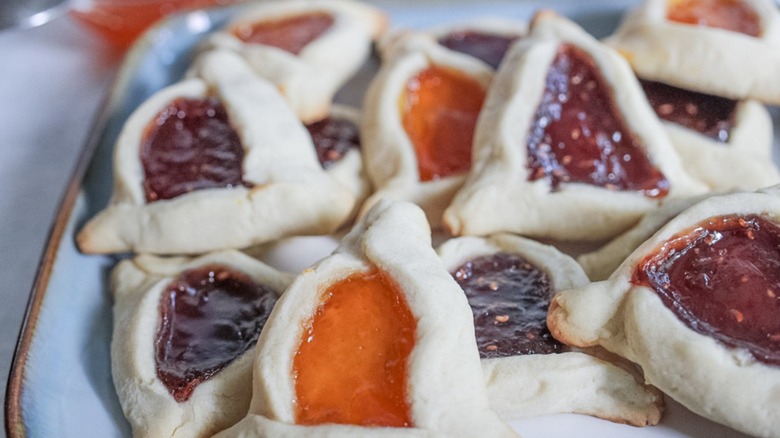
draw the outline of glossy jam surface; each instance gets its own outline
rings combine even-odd
[[[324,13],[309,13],[273,20],[269,20],[238,26],[233,29],[233,34],[244,42],[272,46],[297,55],[310,43],[327,31],[333,24],[334,20],[331,15]]]
[[[360,135],[358,126],[351,121],[343,118],[329,117],[322,120],[306,125],[306,127],[312,138],[320,163],[324,169],[328,169],[332,165],[341,160],[351,148],[360,148]]]
[[[542,100],[535,114],[528,138],[528,152],[529,180],[549,178],[554,191],[561,183],[576,182],[622,191],[637,191],[649,197],[663,197],[668,193],[669,185],[661,171],[651,163],[643,147],[630,132],[617,109],[611,92],[590,56],[572,45],[562,45],[549,68]]]
[[[481,60],[495,69],[497,69],[503,59],[506,52],[513,42],[517,40],[519,36],[512,37],[508,36],[477,31],[456,31],[442,36],[438,41],[441,45],[455,51],[470,55]]]
[[[553,286],[548,275],[517,254],[499,252],[491,255],[478,257],[468,261],[454,271],[452,275],[464,291],[467,297],[473,313],[478,347],[481,358],[490,358],[532,354],[547,354],[565,351],[565,346],[553,338],[546,324],[547,312],[553,293]]]
[[[159,309],[161,317],[155,342],[157,375],[178,403],[188,400],[196,386],[213,376],[254,345],[277,299],[277,295],[272,289],[256,283],[244,274],[221,265],[210,265],[183,272],[173,283],[166,287],[161,297]]]
[[[759,17],[755,10],[744,0],[668,0],[667,18],[672,21],[694,25],[718,28],[746,34],[752,36],[758,36],[761,32],[761,26]]]
[[[407,391],[408,383],[408,361],[415,344],[416,322],[403,294],[393,280],[378,271],[355,274],[329,286],[324,294],[322,303],[304,330],[300,345],[293,361],[296,398],[296,424],[310,425],[330,423],[369,426],[412,427],[411,414]]]
[[[721,142],[727,142],[734,124],[737,101],[725,98],[689,91],[661,83],[641,80],[641,84],[649,101],[659,118],[678,124]]]
[[[714,338],[729,346],[747,349],[757,360],[780,367],[780,226],[758,215],[713,217],[668,240],[656,253],[649,256],[637,266],[632,279],[632,283],[649,286],[656,291],[664,303],[690,328],[700,333]]]
[[[195,190],[246,185],[243,180],[243,166],[244,150],[237,133],[231,125],[226,110],[218,98],[210,97],[203,99],[180,98],[173,101],[159,113],[146,129],[141,146],[141,158],[144,171],[144,188],[147,202],[173,198]]]
[[[405,94],[401,99],[401,110],[403,127],[415,148],[418,162],[418,169],[421,181],[428,181],[463,173],[469,170],[471,165],[471,149],[476,121],[485,97],[485,91],[478,82],[465,74],[451,69],[434,66],[421,71],[407,82]]]

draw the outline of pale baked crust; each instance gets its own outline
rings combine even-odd
[[[663,203],[660,208],[647,214],[636,224],[598,249],[578,256],[577,260],[587,274],[591,281],[601,281],[607,279],[628,256],[640,245],[676,216],[689,207],[712,195],[708,194],[689,198],[678,199]]]
[[[442,213],[464,181],[466,174],[454,175],[424,182],[420,180],[415,149],[403,126],[399,99],[404,93],[407,82],[421,71],[432,66],[439,66],[460,72],[472,78],[486,90],[493,78],[493,70],[474,58],[448,50],[425,35],[417,34],[408,34],[395,44],[394,54],[385,59],[367,91],[364,108],[362,129],[364,161],[368,177],[376,191],[365,203],[362,212],[366,211],[381,198],[413,202],[423,209],[432,227],[437,228],[441,222]]]
[[[659,201],[636,192],[616,191],[581,183],[562,183],[557,191],[552,191],[548,178],[528,182],[527,152],[526,141],[535,112],[543,94],[548,68],[561,44],[571,44],[588,53],[599,68],[607,84],[611,85],[616,106],[622,114],[628,128],[643,144],[651,162],[659,168],[669,182],[667,200],[702,193],[706,188],[684,171],[677,155],[627,63],[612,50],[601,44],[573,23],[550,12],[540,12],[532,23],[530,37],[515,44],[504,60],[489,91],[485,106],[477,124],[473,155],[474,163],[467,182],[444,213],[444,225],[455,235],[481,235],[507,231],[530,236],[567,240],[598,240],[613,236],[635,223],[643,214],[656,208]]]
[[[754,9],[760,20],[761,34],[756,37],[722,29],[673,22],[666,19],[667,0],[646,0],[638,7],[629,13],[614,35],[604,41],[615,48],[627,59],[640,77],[671,84],[682,88],[735,99],[745,99],[750,98],[773,104],[780,103],[780,83],[775,74],[780,68],[780,14],[772,0],[742,0]]]
[[[159,324],[161,292],[184,271],[212,264],[223,265],[247,275],[252,279],[280,294],[293,279],[293,275],[280,272],[236,251],[222,251],[194,259],[178,258],[161,258],[145,255],[119,263],[112,273],[111,286],[115,301],[113,337],[111,347],[111,361],[113,381],[124,413],[132,427],[134,436],[163,437],[205,437],[231,426],[244,416],[250,404],[251,386],[246,383],[251,380],[253,349],[249,350],[215,375],[197,386],[188,401],[178,403],[157,376],[155,357],[155,340]]]
[[[114,154],[114,192],[107,208],[89,221],[77,236],[78,247],[86,253],[135,252],[189,254],[229,248],[240,248],[297,234],[318,234],[331,232],[348,216],[354,205],[354,197],[325,173],[318,162],[309,134],[278,93],[274,87],[254,75],[240,58],[228,52],[213,52],[202,60],[199,71],[201,77],[186,80],[163,89],[144,102],[127,120],[117,141]],[[145,129],[158,113],[173,100],[180,97],[201,98],[212,92],[221,98],[245,150],[243,166],[245,180],[255,186],[197,190],[172,199],[146,203],[143,190],[143,171],[140,156],[140,148]]]
[[[747,100],[737,103],[734,125],[726,142],[720,142],[688,128],[668,121],[662,121],[668,135],[679,155],[685,168],[692,176],[701,180],[712,190],[724,191],[741,189],[752,190],[780,183],[780,174],[772,161],[773,129],[771,117],[764,105],[755,100]]]
[[[664,408],[662,394],[653,388],[644,386],[634,375],[611,363],[581,351],[572,351],[564,353],[511,356],[481,360],[492,408],[505,420],[548,414],[572,412],[590,415],[618,422],[640,426],[657,424]],[[446,268],[452,272],[470,259],[500,252],[517,253],[535,266],[548,274],[556,291],[584,286],[589,282],[582,268],[571,258],[553,247],[514,235],[499,234],[486,237],[462,237],[447,241],[437,250]]]
[[[274,309],[258,342],[254,372],[253,397],[248,418],[219,436],[266,436],[278,433],[288,436],[348,436],[389,435],[495,436],[514,436],[513,431],[490,410],[475,342],[472,318],[466,299],[431,247],[430,229],[421,210],[412,204],[382,201],[367,213],[344,239],[334,253],[303,272],[287,290]],[[295,395],[292,363],[305,326],[320,304],[326,286],[356,273],[371,270],[373,266],[388,274],[400,287],[417,322],[415,346],[409,358],[408,395],[414,429],[367,428],[347,425],[295,426]]]
[[[742,193],[711,197],[689,208],[670,222],[629,256],[608,280],[557,294],[553,300],[548,316],[548,324],[555,337],[567,343],[580,346],[600,345],[640,365],[648,381],[699,415],[753,435],[777,437],[780,430],[780,412],[777,408],[777,395],[780,391],[780,368],[758,362],[745,350],[728,348],[711,338],[691,330],[666,306],[652,289],[632,284],[630,280],[637,265],[663,243],[676,234],[693,226],[710,217],[731,214],[762,214],[775,221],[780,220],[780,187],[776,187],[753,193]]]
[[[322,118],[328,114],[333,97],[340,87],[356,72],[369,56],[373,40],[379,38],[388,25],[388,18],[378,9],[358,1],[346,0],[288,0],[257,3],[227,25],[226,29],[213,35],[207,39],[204,49],[224,49],[236,52],[246,59],[256,73],[276,85],[301,119],[308,123]],[[245,43],[233,35],[232,30],[243,25],[315,12],[323,12],[331,15],[334,19],[333,25],[315,40],[306,46],[296,55],[275,47]]]

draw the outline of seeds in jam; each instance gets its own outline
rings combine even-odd
[[[357,125],[351,121],[343,118],[328,117],[322,120],[306,125],[306,127],[312,138],[320,163],[324,169],[328,169],[332,165],[341,160],[351,148],[360,148],[360,142],[359,129]]]
[[[471,149],[476,121],[485,97],[485,91],[477,81],[460,72],[442,67],[432,66],[420,72],[407,82],[405,94],[401,96],[401,106],[402,124],[414,147],[417,157],[420,181],[428,181],[464,173],[471,168]]]
[[[759,17],[755,10],[744,0],[668,0],[667,20],[694,25],[724,29],[757,37],[761,32],[761,26]]]
[[[275,47],[296,55],[301,52],[303,48],[323,34],[333,25],[334,19],[330,14],[322,13],[309,13],[279,19],[262,21],[254,23],[237,25],[232,31],[235,36],[246,43],[260,44]]]
[[[254,345],[277,299],[277,295],[272,289],[256,283],[244,274],[221,265],[209,265],[184,272],[164,290],[160,302],[161,319],[157,331],[155,346],[157,375],[177,402],[183,402],[189,399],[193,391],[199,384],[213,376]]]
[[[735,120],[737,101],[725,98],[685,90],[658,82],[639,80],[649,101],[659,118],[678,124],[721,142],[727,142]]]
[[[532,354],[548,354],[566,351],[566,347],[553,338],[546,324],[547,312],[553,292],[553,285],[548,275],[517,254],[499,252],[491,255],[478,257],[467,262],[455,270],[452,275],[466,294],[473,313],[478,347],[481,358],[490,358]]]
[[[560,184],[572,182],[589,184],[614,190],[639,192],[646,196],[656,198],[663,197],[668,193],[669,183],[659,169],[651,163],[641,144],[634,138],[617,111],[613,96],[590,56],[582,50],[571,45],[562,45],[549,69],[542,100],[537,110],[528,137],[528,155],[529,181],[549,177],[553,189],[557,190]]]
[[[455,31],[443,36],[439,38],[438,43],[449,49],[475,57],[481,60],[496,70],[499,66],[511,44],[517,40],[520,36],[511,36],[495,34],[478,31]]]
[[[408,400],[408,361],[415,344],[416,321],[402,293],[392,279],[382,272],[357,273],[329,286],[324,293],[321,304],[304,329],[301,341],[293,360],[296,399],[296,423],[306,425],[327,424],[348,424],[366,426],[399,427],[412,427],[411,410]]]
[[[243,180],[243,167],[244,150],[237,133],[230,123],[226,109],[217,97],[208,97],[204,99],[177,98],[159,113],[146,129],[141,146],[141,159],[144,172],[144,189],[147,202],[168,199],[196,190],[247,185]]]
[[[637,266],[632,278],[632,283],[652,288],[683,323],[696,332],[709,336],[731,347],[746,349],[759,361],[780,367],[780,226],[759,215],[731,215],[711,218],[671,238],[655,253],[650,255]]]

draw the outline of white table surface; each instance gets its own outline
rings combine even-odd
[[[122,57],[93,33],[68,16],[63,16],[37,28],[21,30],[0,30],[0,170],[0,278],[4,284],[0,288],[0,387],[5,394],[12,359],[31,288],[53,218],[106,91],[110,86],[114,72]],[[0,423],[3,432],[5,417],[1,416]]]

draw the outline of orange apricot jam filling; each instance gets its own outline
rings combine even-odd
[[[323,295],[321,304],[304,329],[300,345],[293,359],[293,371],[296,399],[296,424],[313,425],[330,423],[382,427],[412,427],[411,409],[408,399],[408,360],[415,343],[416,321],[402,293],[393,280],[381,271],[374,270],[367,272],[354,274],[329,286]]]
[[[754,36],[759,36],[761,29],[759,17],[755,10],[743,0],[668,0],[667,20],[688,24],[718,28]]]
[[[419,176],[421,181],[428,181],[463,173],[470,169],[472,143],[476,121],[485,98],[485,90],[476,80],[461,72],[436,66],[432,66],[420,72],[407,82],[405,91],[401,97],[401,112],[403,126],[413,145],[417,156]]]
[[[331,27],[334,21],[333,17],[329,14],[320,12],[297,15],[278,19],[238,25],[231,31],[235,36],[246,43],[259,44],[273,46],[296,55],[300,53],[304,47],[319,37]]]

